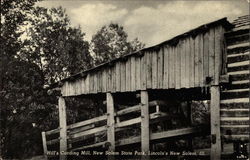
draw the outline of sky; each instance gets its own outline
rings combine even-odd
[[[85,39],[91,41],[92,36],[104,25],[110,24],[111,22],[120,24],[128,34],[128,39],[131,40],[137,37],[141,42],[145,43],[147,47],[154,45],[190,30],[199,26],[221,18],[227,17],[230,22],[238,17],[249,14],[249,0],[219,0],[221,1],[201,0],[172,1],[162,0],[45,0],[36,4],[48,8],[61,6],[66,9],[66,12],[70,19],[72,26],[81,26],[83,32],[86,33]]]

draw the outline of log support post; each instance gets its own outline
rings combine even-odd
[[[220,89],[218,85],[215,85],[211,86],[211,98],[210,107],[211,125],[211,154],[210,159],[213,160],[220,160],[221,158],[221,142],[220,125]]]
[[[42,140],[43,144],[44,158],[46,160],[48,160],[47,151],[47,146],[46,137],[46,133],[44,132],[42,132]]]
[[[107,93],[106,95],[107,103],[107,140],[109,144],[108,146],[108,150],[111,151],[115,151],[115,126],[114,109],[114,101],[113,97],[111,93]],[[108,158],[109,160],[113,160],[114,158],[114,156],[108,156]]]
[[[188,121],[187,119],[188,123],[188,126],[192,127],[193,123],[192,112],[192,108],[191,101],[187,101],[187,107]],[[192,138],[194,137],[190,136],[192,137],[188,137],[188,145],[191,150],[192,152],[193,150],[193,139]]]
[[[142,106],[141,107],[141,150],[146,154],[142,156],[142,159],[144,160],[148,160],[149,158],[148,153],[150,149],[150,138],[149,121],[149,103],[148,92],[146,91],[141,91],[141,102]]]
[[[62,153],[67,151],[67,130],[66,113],[66,108],[65,99],[63,97],[59,97],[58,106],[59,104],[59,120],[60,132],[60,160],[66,160],[66,155],[61,154]]]

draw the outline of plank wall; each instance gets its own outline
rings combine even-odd
[[[140,54],[133,54],[110,64],[99,67],[89,72],[85,76],[72,81],[66,81],[62,87],[62,92],[63,96],[72,96],[84,94],[92,94],[110,92],[133,92],[138,90],[153,89],[175,89],[188,88],[201,87],[206,85],[206,77],[212,77],[212,84],[218,82],[218,78],[222,71],[220,70],[222,61],[222,52],[223,48],[222,44],[224,37],[224,29],[221,24],[210,28],[195,36],[191,35],[180,38],[176,44],[172,44],[164,43],[152,48],[142,50]]]

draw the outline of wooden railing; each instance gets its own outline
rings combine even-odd
[[[96,147],[105,146],[107,142],[107,139],[103,140],[98,140],[97,136],[107,136],[107,114],[103,115],[104,116],[97,117],[83,121],[73,124],[67,126],[67,138],[68,150],[75,151],[90,148]],[[115,123],[115,132],[123,131],[129,129],[133,125],[141,123],[141,115],[135,118],[127,119],[120,121],[120,117],[132,114],[133,113],[140,113],[142,105],[143,104],[139,104],[134,106],[122,106],[126,109],[119,110],[114,114],[116,122]],[[162,101],[149,101],[149,107],[151,111],[150,116],[150,123],[156,123],[162,120],[162,118],[169,118],[170,116],[166,113],[161,111],[162,106],[167,105]],[[170,131],[165,131],[158,133],[151,133],[150,140],[154,140],[163,138],[167,138],[175,136],[179,136],[194,133],[198,131],[196,128],[189,127]],[[59,143],[60,137],[48,140],[47,141],[47,137],[55,134],[59,134],[61,128],[58,128],[53,130],[42,132],[43,143],[44,149],[44,155],[47,151],[47,147],[54,144]],[[128,145],[129,144],[138,143],[142,140],[140,135],[138,136],[133,136],[133,137],[116,140],[116,146]],[[85,146],[76,147],[72,146],[73,143],[86,140],[92,137],[95,139],[93,143],[84,145]],[[96,126],[96,123],[103,122],[106,121],[102,126]]]

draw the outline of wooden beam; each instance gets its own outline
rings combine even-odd
[[[90,135],[98,132],[105,131],[106,130],[106,126],[101,126],[103,127],[97,127],[92,129],[77,133],[70,135],[69,137],[73,139],[75,138],[79,138],[80,137]]]
[[[125,108],[125,109],[117,111],[116,114],[118,116],[130,113],[131,112],[137,112],[137,111],[139,112],[141,108],[141,104],[133,106],[131,106],[117,105],[117,106]],[[166,102],[159,100],[156,100],[149,102],[149,107],[162,106],[166,106],[167,104]]]
[[[67,150],[67,132],[66,115],[66,108],[65,99],[62,97],[60,97],[58,102],[59,106],[59,118],[60,134],[60,153],[68,151]],[[66,160],[66,156],[60,154],[60,160]]]
[[[187,101],[187,107],[188,121],[188,125],[191,126],[192,126],[193,122],[192,113],[192,108],[191,101]],[[192,151],[193,149],[193,139],[189,137],[188,140],[188,146]]]
[[[211,86],[211,104],[210,108],[211,124],[211,154],[210,159],[212,160],[217,159],[219,160],[221,157],[221,142],[220,125],[220,90],[219,86]]]
[[[195,127],[187,127],[189,128],[184,128],[180,129],[170,130],[161,132],[153,133],[152,134],[150,137],[151,137],[151,140],[155,140],[167,138],[181,136],[197,133],[201,132],[203,130]]]
[[[103,121],[107,119],[107,115],[102,115],[104,116],[97,117],[83,121],[72,124],[68,126],[68,129],[72,129],[85,126],[87,125],[101,121]]]
[[[165,139],[175,137],[179,137],[187,135],[190,135],[203,132],[203,130],[202,128],[192,127],[186,127],[188,128],[184,128],[171,130],[161,132],[153,133],[150,136],[150,140],[152,141],[156,141],[161,139]],[[136,137],[131,137],[123,139],[117,141],[117,146],[129,145],[130,144],[139,143],[141,140],[141,136],[134,136]]]
[[[55,144],[60,142],[60,138],[55,138],[57,139],[54,139],[47,141],[47,146]]]
[[[110,145],[108,149],[110,151],[115,151],[115,126],[114,109],[114,101],[113,97],[111,93],[106,93],[107,105],[107,116],[108,114],[107,119],[107,141],[108,141]],[[108,159],[111,160],[109,159],[114,159],[114,157],[113,156],[109,156]]]
[[[131,119],[124,121],[120,122],[115,124],[115,127],[118,128],[125,127],[131,125],[136,124],[141,122],[141,118],[139,117]],[[153,120],[161,117],[166,117],[167,115],[168,114],[158,111],[160,112],[156,112],[149,115],[149,119]],[[156,122],[154,121],[150,121],[150,123]]]
[[[44,156],[45,160],[48,160],[47,153],[47,147],[46,140],[46,136],[45,132],[42,132],[42,140],[43,146]]]
[[[48,135],[59,133],[60,129],[61,128],[57,128],[49,131],[46,131],[45,134]]]
[[[146,91],[141,91],[141,101],[142,105],[141,110],[141,148],[142,152],[144,152],[148,153],[150,148],[150,138],[149,121],[149,103],[148,92]],[[148,159],[150,158],[146,155],[147,156],[143,156],[142,159]]]
[[[103,142],[101,142],[97,143],[84,146],[72,149],[71,151],[75,151],[87,149],[97,147],[106,145],[104,144],[108,142],[105,141]]]

